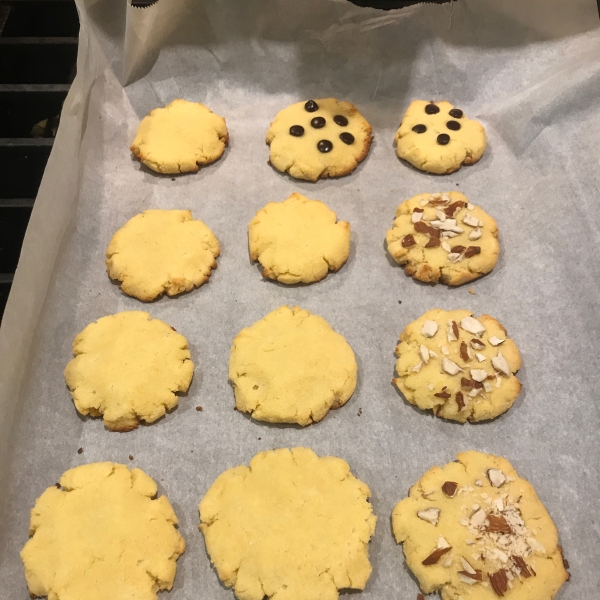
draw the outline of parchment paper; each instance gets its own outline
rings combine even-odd
[[[573,578],[557,596],[562,600],[595,599],[600,588],[598,499],[599,281],[598,141],[600,137],[600,31],[594,0],[507,2],[463,0],[452,5],[420,6],[390,14],[325,0],[161,1],[149,10],[127,9],[115,0],[78,1],[82,24],[77,78],[66,102],[56,143],[38,196],[0,334],[0,462],[4,511],[0,528],[0,597],[13,600],[27,595],[18,552],[27,539],[29,512],[37,497],[67,469],[88,462],[110,460],[137,466],[155,478],[174,506],[188,549],[179,561],[174,589],[165,599],[232,599],[210,566],[198,525],[197,504],[219,473],[268,448],[309,446],[321,455],[341,456],[372,490],[374,511],[380,518],[370,551],[374,571],[361,599],[415,598],[418,590],[391,535],[389,516],[394,505],[429,467],[451,461],[459,450],[472,449],[504,455],[535,487],[558,527]],[[230,345],[238,331],[285,303],[296,304],[326,318],[352,345],[359,363],[359,384],[351,401],[307,429],[259,424],[237,412],[226,374]],[[398,335],[407,323],[434,306],[492,314],[504,324],[523,352],[522,395],[508,413],[489,423],[465,426],[433,418],[408,405],[391,386]],[[105,430],[101,420],[79,418],[62,378],[74,336],[90,322],[108,314],[131,309],[147,310],[188,337],[196,368],[193,385],[176,410],[157,423],[122,435]],[[502,252],[496,269],[484,279],[456,289],[415,284],[385,253],[384,238],[398,204],[416,193],[459,189],[498,220]],[[131,217],[146,208],[189,208],[210,226],[222,244],[219,265],[208,284],[184,296],[145,305],[122,294],[106,275],[103,256],[112,234]],[[284,200],[293,190],[325,202],[352,226],[352,251],[346,267],[316,285],[288,287],[263,280],[247,251],[247,223],[264,203]],[[354,101],[374,128],[375,141],[368,159],[349,177],[313,184],[292,180],[269,167],[264,135],[273,116],[290,102],[329,95]],[[153,174],[133,160],[128,149],[140,119],[153,108],[180,97],[205,103],[226,118],[232,140],[222,160],[196,174],[174,178]],[[479,164],[442,177],[422,174],[397,160],[392,146],[393,134],[407,105],[413,98],[448,99],[487,126],[488,148]]]

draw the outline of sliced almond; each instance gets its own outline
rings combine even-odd
[[[430,320],[426,320],[423,325],[421,332],[422,335],[429,338],[433,337],[438,331],[438,326],[437,322]]]
[[[477,574],[475,570],[465,558],[461,557],[460,556],[463,569],[468,573],[473,575]]]
[[[471,526],[476,528],[481,527],[485,523],[486,519],[486,514],[483,509],[479,509],[471,516],[470,521]]]
[[[421,369],[423,365],[423,363],[421,362],[414,366],[413,366],[411,370],[414,372],[418,373]]]
[[[451,375],[455,375],[464,370],[458,366],[458,365],[448,358],[444,357],[442,360],[442,370]]]
[[[462,319],[460,324],[463,329],[468,332],[474,335],[481,336],[486,330],[484,326],[476,319],[470,316]]]
[[[489,338],[489,341],[492,346],[497,346],[501,344],[506,341],[506,340],[498,338],[499,337],[493,336]]]
[[[436,526],[439,520],[440,510],[439,508],[430,507],[430,508],[416,512],[419,518]]]
[[[502,471],[498,469],[489,469],[487,472],[488,477],[492,485],[497,488],[501,487],[506,481],[506,477]]]
[[[472,338],[470,342],[472,348],[476,350],[480,350],[484,349],[486,345],[485,344],[484,342],[476,338]]]
[[[447,336],[448,342],[457,341],[458,337],[458,327],[455,321],[452,320],[448,322],[447,329]]]
[[[438,220],[442,221],[442,222],[446,220],[446,213],[438,209],[436,209],[436,216]]]
[[[484,384],[484,389],[486,393],[491,393],[493,390],[493,388],[491,384],[487,381],[485,381]]]
[[[426,566],[431,565],[437,564],[441,557],[452,549],[449,547],[447,548],[439,548],[435,550],[427,557],[421,563]]]
[[[416,223],[422,220],[424,212],[413,212],[411,218],[412,223]]]
[[[465,213],[464,217],[463,218],[463,222],[467,225],[473,227],[480,227],[484,224],[483,223],[473,215],[469,213]]]
[[[472,231],[471,231],[469,235],[469,239],[473,241],[475,241],[481,238],[482,234],[482,233],[481,229],[476,229]]]
[[[454,263],[460,262],[460,261],[462,257],[460,253],[458,253],[450,252],[447,256],[448,260]]]
[[[447,242],[443,241],[441,243],[442,248],[447,252],[450,253],[451,251],[451,247]]]
[[[492,358],[491,361],[494,368],[501,373],[506,376],[510,376],[511,372],[508,363],[500,351],[497,356]]]
[[[424,345],[420,345],[419,351],[419,355],[424,364],[428,364],[429,360],[430,357],[428,348]]]
[[[447,346],[442,346],[441,351],[445,356],[449,356],[450,354],[449,350]]]
[[[484,355],[480,353],[476,353],[475,355],[478,361],[480,362],[484,362],[486,359],[485,355]]]
[[[437,547],[438,549],[442,549],[451,548],[450,544],[448,542],[443,536],[439,536],[437,542]]]
[[[470,372],[472,379],[478,382],[482,382],[487,379],[488,375],[487,371],[480,369],[471,369]]]

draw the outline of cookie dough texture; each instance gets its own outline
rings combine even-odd
[[[408,325],[400,336],[400,341],[396,349],[396,377],[393,382],[408,402],[423,410],[432,410],[436,416],[461,422],[475,422],[492,419],[508,410],[520,393],[521,385],[515,374],[521,368],[521,357],[515,342],[507,336],[506,331],[498,321],[486,314],[475,319],[469,310],[446,311],[439,309],[429,311]]]
[[[210,229],[200,220],[193,220],[191,210],[147,210],[131,219],[114,234],[106,253],[106,263],[109,277],[120,282],[122,291],[126,294],[147,302],[151,301],[165,293],[170,297],[197,288],[209,279],[212,269],[217,267],[216,259],[220,252],[218,240]]]
[[[402,543],[407,564],[418,580],[425,595],[439,591],[443,600],[475,598],[479,600],[496,600],[501,597],[511,600],[551,600],[568,577],[564,565],[556,527],[530,483],[521,478],[505,458],[473,451],[457,454],[457,460],[442,467],[433,467],[410,489],[409,496],[397,504],[392,515],[393,532],[397,542]]]
[[[368,543],[374,532],[376,520],[369,502],[370,490],[365,484],[353,476],[345,460],[333,457],[320,458],[310,449],[294,448],[261,452],[252,459],[249,467],[241,466],[230,469],[219,476],[200,503],[200,529],[204,535],[208,553],[221,581],[228,587],[232,587],[239,600],[261,600],[265,597],[280,600],[336,600],[341,588],[364,589],[372,570],[368,556]]]
[[[282,306],[239,333],[233,341],[229,365],[229,378],[234,388],[236,408],[258,420],[279,423],[296,423],[304,426],[323,419],[330,410],[344,405],[353,394],[357,380],[357,365],[354,353],[344,337],[334,331],[324,319],[298,307]]]
[[[372,128],[352,103],[332,98],[326,98],[312,101],[295,103],[279,112],[271,124],[266,136],[266,141],[270,146],[270,163],[281,172],[286,172],[294,178],[313,181],[324,178],[348,175],[365,159],[370,149],[372,138]],[[316,128],[312,124],[315,118],[325,119],[323,126]],[[303,130],[300,136],[291,135],[292,127],[299,127]],[[330,144],[330,149],[324,152],[318,149],[321,142]],[[350,143],[345,143],[340,136],[344,136]],[[334,120],[335,116],[340,123],[348,122],[341,125]]]
[[[425,193],[415,196],[399,205],[393,225],[386,235],[387,249],[397,263],[404,267],[407,274],[420,281],[431,283],[441,282],[452,286],[464,284],[492,271],[497,262],[499,253],[498,232],[496,221],[479,207],[471,204],[463,194],[456,192],[430,194]]]
[[[221,157],[228,142],[228,133],[225,120],[200,103],[177,99],[165,107],[152,110],[142,121],[131,147],[132,153],[149,168],[159,173],[170,174],[197,172],[200,166],[212,163]]]
[[[75,337],[73,344],[74,357],[65,368],[65,379],[77,409],[82,415],[103,416],[105,425],[112,431],[128,431],[138,427],[140,420],[150,424],[178,405],[178,393],[187,392],[192,379],[194,367],[186,339],[165,323],[141,311],[127,311],[104,317],[89,325]]]
[[[350,223],[336,220],[336,214],[323,203],[316,200],[311,200],[300,194],[294,193],[282,203],[272,202],[257,212],[249,225],[249,249],[252,260],[260,262],[265,277],[287,284],[316,282],[326,277],[329,271],[338,271],[348,259],[350,247]]]
[[[486,147],[486,136],[484,127],[477,121],[466,118],[462,112],[446,101],[436,103],[417,100],[411,103],[404,116],[395,137],[396,151],[398,157],[405,160],[418,169],[435,174],[447,174],[456,171],[464,164],[468,165],[477,162],[483,154]],[[459,118],[449,113],[458,110]],[[445,142],[445,135],[450,139],[444,144],[439,141]],[[448,126],[449,121],[457,125]],[[430,107],[438,107],[438,111],[434,113],[435,109]],[[458,131],[449,127],[459,127]]]
[[[49,600],[139,600],[156,600],[158,591],[171,589],[175,576],[177,559],[184,552],[185,542],[175,527],[178,520],[167,498],[163,496],[153,499],[157,493],[156,482],[139,469],[128,470],[126,466],[108,462],[84,465],[65,472],[60,481],[60,489],[56,486],[48,488],[37,500],[31,512],[29,540],[20,552],[31,597],[47,596]]]

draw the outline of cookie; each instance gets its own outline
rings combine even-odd
[[[261,600],[272,597],[278,600],[338,600],[338,590],[344,588],[363,590],[372,571],[368,556],[368,543],[374,532],[376,520],[369,502],[370,490],[365,484],[353,476],[345,460],[333,457],[320,458],[311,450],[304,447],[261,452],[251,460],[250,467],[239,466],[222,473],[211,486],[199,505],[201,530],[204,535],[207,551],[219,577],[225,586],[232,587],[239,600]]]
[[[178,393],[186,393],[192,380],[194,367],[186,339],[167,324],[141,311],[127,311],[104,317],[89,325],[75,337],[73,344],[74,357],[65,368],[65,379],[77,409],[82,415],[103,416],[106,427],[114,431],[129,431],[138,427],[140,420],[150,424],[178,405]]]
[[[282,203],[272,202],[257,212],[249,225],[249,247],[251,259],[259,262],[263,267],[263,276],[287,284],[316,282],[326,277],[329,271],[338,271],[348,259],[350,247],[350,223],[343,221],[336,221],[336,214],[323,203],[316,200],[311,200],[300,194],[294,193]]]
[[[288,172],[293,178],[315,181],[324,178],[348,175],[364,160],[370,149],[372,138],[372,128],[352,103],[331,98],[326,98],[296,103],[278,113],[267,132],[266,141],[270,146],[270,163],[281,172]]]
[[[521,368],[521,357],[516,345],[499,322],[486,314],[476,319],[468,310],[445,311],[438,308],[429,311],[407,326],[401,336],[396,351],[397,358],[396,369],[398,376],[393,382],[408,402],[424,410],[432,410],[436,416],[461,422],[475,422],[492,419],[508,410],[521,392],[521,384],[514,374]]]
[[[386,237],[388,251],[397,263],[403,266],[407,274],[420,281],[432,283],[442,282],[454,286],[468,282],[490,272],[497,263],[499,251],[498,232],[496,221],[480,208],[471,204],[463,194],[456,192],[420,194],[402,203],[397,209],[392,229],[388,230]]]
[[[176,572],[176,561],[185,549],[185,542],[176,528],[178,520],[166,496],[156,498],[157,486],[153,479],[137,468],[130,471],[123,465],[103,461],[81,466],[65,471],[58,484],[47,489],[37,500],[31,512],[29,540],[20,552],[31,597],[47,596],[52,600],[106,600],[157,599],[157,591],[171,590]]]
[[[109,277],[120,282],[122,291],[147,303],[166,293],[169,297],[190,291],[206,282],[211,274],[211,270],[217,267],[216,259],[220,252],[218,241],[210,229],[201,220],[193,220],[191,210],[147,210],[131,219],[114,234],[106,253],[106,263]]]
[[[170,174],[197,172],[200,166],[210,164],[221,157],[228,142],[228,132],[225,120],[202,104],[181,99],[176,99],[165,107],[152,110],[142,121],[131,147],[132,153],[143,163],[151,169],[159,173]]]
[[[256,420],[279,423],[296,423],[304,426],[323,419],[330,410],[344,405],[353,394],[357,379],[357,365],[354,353],[344,337],[334,331],[324,319],[298,307],[282,306],[239,333],[233,341],[229,365],[229,378],[234,388],[236,408],[240,411],[248,413]]]
[[[477,162],[481,157],[486,147],[486,137],[485,130],[479,122],[465,118],[463,111],[446,101],[436,103],[417,100],[411,103],[404,116],[395,137],[396,151],[398,157],[405,160],[418,169],[436,174],[447,174],[456,171],[464,164],[468,165]]]
[[[479,600],[551,600],[569,576],[565,569],[556,527],[531,484],[520,476],[505,458],[473,451],[457,454],[457,460],[442,467],[433,467],[410,489],[409,496],[397,504],[392,513],[392,527],[397,543],[402,543],[407,564],[418,580],[425,595],[439,591],[444,600],[458,600],[472,598]]]

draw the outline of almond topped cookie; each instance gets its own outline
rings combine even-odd
[[[556,527],[531,484],[520,476],[505,458],[473,451],[457,454],[457,460],[440,467],[432,467],[409,491],[409,496],[397,504],[392,513],[392,527],[396,542],[402,544],[407,564],[418,580],[423,592],[429,594],[439,591],[443,600],[499,600],[551,600],[569,576],[566,570]]]
[[[401,335],[396,351],[397,358],[396,371],[398,375],[393,382],[408,402],[424,410],[432,410],[436,416],[461,422],[474,422],[492,419],[508,410],[520,393],[521,385],[515,374],[521,368],[521,357],[515,342],[507,336],[507,332],[497,320],[487,315],[475,318],[469,310],[457,310],[449,311],[435,309],[429,311],[408,325]]]
[[[430,194],[425,192],[403,202],[397,209],[393,226],[386,234],[387,249],[397,263],[404,267],[407,274],[420,281],[432,283],[441,282],[452,286],[464,284],[492,271],[497,262],[499,253],[497,222],[480,208],[470,203],[464,195],[458,192]]]

